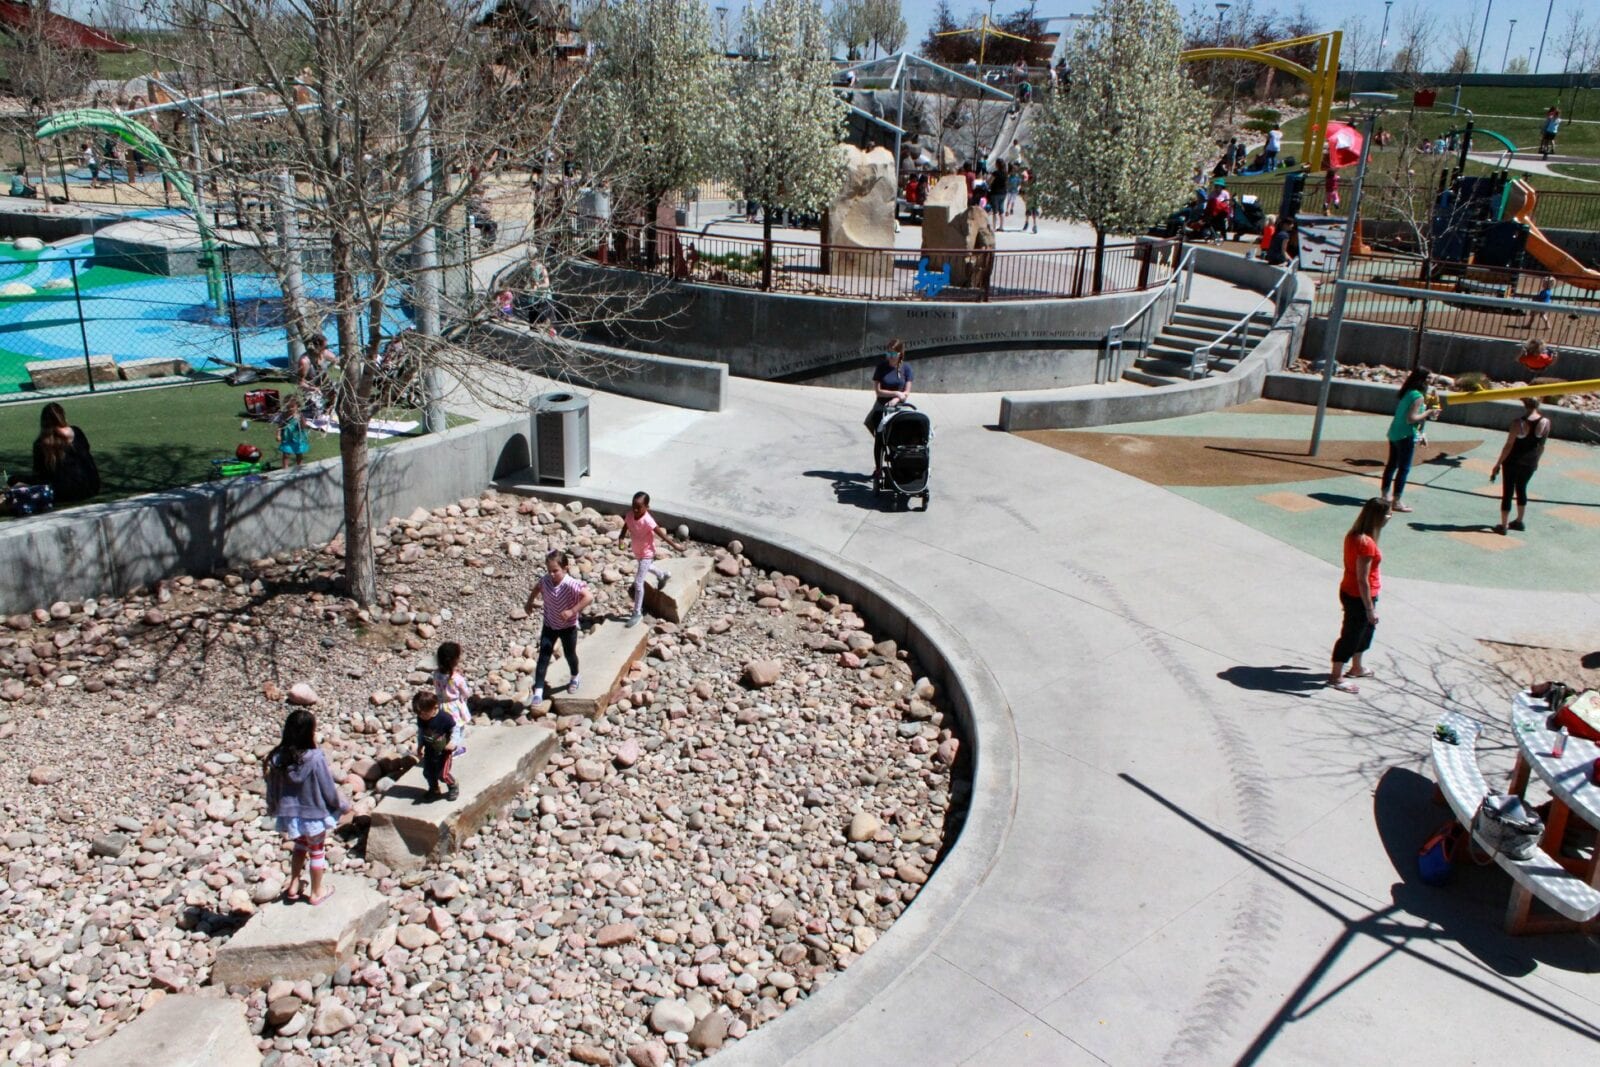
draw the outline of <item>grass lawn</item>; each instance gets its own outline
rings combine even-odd
[[[247,441],[261,449],[264,459],[275,465],[278,459],[272,423],[252,420],[242,431],[243,393],[258,386],[232,386],[220,383],[134,390],[61,399],[71,423],[83,429],[89,438],[102,477],[103,491],[95,503],[202,482],[212,475],[211,459],[232,455],[239,444]],[[0,467],[25,476],[32,466],[32,444],[38,433],[40,402],[0,405]],[[307,462],[338,455],[339,436],[312,431]],[[383,419],[420,421],[420,413],[406,408],[383,412]],[[377,446],[421,435],[420,425],[416,433],[375,440]],[[452,427],[473,421],[453,414],[447,420]],[[267,383],[287,395],[289,391],[283,384]]]
[[[1600,182],[1600,164],[1551,164],[1551,169],[1559,174],[1578,179],[1586,179],[1591,182]],[[1600,188],[1594,191],[1600,192]]]

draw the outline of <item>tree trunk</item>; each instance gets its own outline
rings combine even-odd
[[[1103,274],[1106,237],[1105,231],[1096,225],[1095,259],[1094,263],[1092,292],[1097,295],[1101,293],[1103,288]]]
[[[331,239],[332,270],[337,311],[336,321],[342,379],[337,390],[336,408],[340,422],[340,446],[343,488],[346,594],[363,607],[373,605],[377,595],[372,522],[369,494],[369,453],[366,436],[370,417],[370,382],[366,373],[368,363],[358,321],[355,274],[349,240],[335,231]]]
[[[770,291],[772,287],[772,271],[773,255],[772,232],[772,204],[763,203],[762,208],[763,215],[762,230],[762,275],[761,288],[765,291]]]
[[[1421,304],[1418,321],[1413,335],[1411,356],[1409,363],[1411,371],[1417,369],[1420,365],[1423,340],[1425,335],[1428,312],[1430,302],[1425,300]],[[1424,260],[1422,272],[1422,280],[1425,287],[1431,282],[1431,257]]]

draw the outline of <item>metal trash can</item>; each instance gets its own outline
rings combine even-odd
[[[537,481],[571,487],[590,471],[589,403],[586,397],[567,392],[552,392],[537,395],[530,402],[530,444],[532,464]]]

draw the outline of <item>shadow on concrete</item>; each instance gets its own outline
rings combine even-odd
[[[1600,651],[1595,651],[1584,655],[1581,660],[1581,666],[1587,669],[1600,669]]]
[[[1235,666],[1217,673],[1218,678],[1245,690],[1304,696],[1326,689],[1327,669],[1309,669],[1285,664],[1276,666]]]
[[[1326,492],[1308,493],[1309,498],[1314,499],[1333,506],[1361,508],[1368,498],[1351,496],[1345,494]]]
[[[1495,525],[1488,523],[1468,523],[1462,524],[1410,522],[1407,527],[1420,532],[1493,532]]]
[[[1348,466],[1381,469],[1386,465],[1385,460],[1369,458],[1352,458],[1343,459],[1343,463]]]
[[[1207,823],[1126,772],[1118,777],[1343,927],[1235,1062],[1254,1065],[1265,1058],[1280,1032],[1319,1009],[1395,955],[1435,969],[1477,991],[1524,1011],[1532,1022],[1561,1027],[1592,1041],[1600,1041],[1600,1026],[1572,1016],[1569,1009],[1544,997],[1527,984],[1511,985],[1506,979],[1528,975],[1539,963],[1580,972],[1600,971],[1600,952],[1580,935],[1511,938],[1500,931],[1499,921],[1510,880],[1496,867],[1458,869],[1455,884],[1437,889],[1423,885],[1415,874],[1415,853],[1430,832],[1449,816],[1449,808],[1432,805],[1432,782],[1415,772],[1394,767],[1380,779],[1374,796],[1375,818],[1384,846],[1402,880],[1392,888],[1393,902],[1378,909],[1343,885],[1307,867],[1264,853]],[[1344,953],[1361,938],[1372,938],[1384,951],[1377,958],[1338,983],[1322,989]],[[1462,888],[1501,902],[1488,912]]]
[[[895,499],[892,495],[880,495],[873,491],[870,472],[862,473],[825,470],[809,470],[802,472],[804,476],[830,480],[838,503],[850,505],[864,510],[888,512],[897,510]]]

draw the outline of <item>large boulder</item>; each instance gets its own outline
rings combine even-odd
[[[865,150],[844,144],[841,149],[846,161],[844,182],[829,211],[827,243],[833,247],[830,269],[835,275],[885,277],[893,272],[893,255],[887,252],[852,252],[848,249],[891,249],[894,244],[895,198],[895,162],[891,151],[881,147]]]

